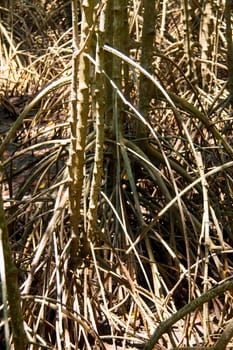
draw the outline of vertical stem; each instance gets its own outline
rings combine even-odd
[[[155,18],[156,14],[155,5],[155,0],[144,0],[144,13],[143,20],[142,43],[141,66],[146,69],[150,74],[152,69],[153,53],[153,48],[155,33]],[[149,91],[153,91],[151,81],[144,75],[140,73],[139,92],[139,110],[143,117],[147,118],[147,114],[149,107],[149,105],[151,98]],[[137,129],[137,138],[146,138],[146,126],[142,122],[138,122]]]
[[[182,3],[183,10],[184,14],[184,44],[185,54],[187,55],[188,63],[187,68],[188,66],[188,76],[189,76],[192,64],[191,63],[191,47],[190,28],[190,23],[189,18],[190,20],[189,11],[189,0],[183,0]]]
[[[79,39],[78,26],[78,0],[72,0],[72,6],[73,30],[73,40],[74,52],[72,62],[71,105],[71,118],[70,122],[71,136],[70,154],[68,167],[70,180],[69,187],[70,220],[71,224],[70,266],[71,270],[75,270],[80,260],[87,255],[88,246],[86,237],[84,233],[80,231],[80,222],[81,216],[80,212],[83,187],[85,152],[85,147],[89,109],[89,59],[84,55],[90,51],[90,39],[87,43],[86,40],[89,34],[89,30],[92,26],[95,0],[87,0],[82,2],[81,9],[82,20],[81,25],[81,32],[80,47],[86,42],[85,48],[79,56],[77,56]]]
[[[88,238],[92,241],[98,241],[99,230],[98,229],[98,205],[100,189],[101,189],[103,168],[103,158],[104,136],[104,100],[103,77],[102,71],[103,69],[103,51],[105,23],[105,14],[104,9],[100,16],[100,20],[99,27],[97,33],[96,59],[95,86],[95,102],[96,124],[96,138],[95,153],[93,175],[91,185],[90,197],[88,215]]]
[[[226,30],[227,50],[228,71],[228,86],[230,94],[231,102],[233,102],[233,44],[232,33],[231,20],[232,8],[233,8],[231,0],[226,0],[225,5],[225,12]]]
[[[111,138],[112,132],[113,134],[112,115],[112,97],[113,91],[111,83],[110,84],[109,79],[105,79],[105,87],[104,91],[105,95],[105,103],[106,101],[105,110],[105,124],[108,134]],[[113,5],[113,0],[108,0],[106,7],[106,11],[105,38],[107,43],[111,46],[113,45],[113,13],[112,9]],[[112,77],[113,57],[111,53],[105,52],[104,57],[104,69],[106,73],[109,78],[113,78]]]
[[[211,24],[213,16],[212,5],[212,1],[205,0],[207,1],[203,1],[203,13],[201,17],[200,32],[201,55],[201,57],[202,61],[201,66],[202,88],[208,91],[209,89],[210,82],[211,78],[210,73],[210,65],[206,63],[209,60],[213,53],[213,47],[212,43],[211,36],[213,36],[213,32],[211,30]]]
[[[208,188],[208,184],[205,178],[204,167],[200,151],[196,153],[197,164],[202,181],[201,180],[202,185],[203,195],[203,207],[202,230],[202,235],[204,238],[205,249],[204,270],[203,293],[207,292],[209,288],[209,278],[208,280],[209,274],[209,248],[210,244],[209,227],[209,211]],[[207,342],[209,335],[209,307],[208,303],[203,303],[203,320],[204,328],[203,326],[204,336],[204,341]]]
[[[26,349],[27,342],[27,338],[24,330],[22,309],[20,304],[21,302],[21,298],[19,289],[18,284],[18,271],[13,260],[10,245],[8,232],[6,219],[5,217],[2,198],[1,191],[0,192],[0,238],[2,246],[3,256],[0,257],[4,260],[1,264],[5,264],[5,275],[6,285],[7,299],[9,306],[13,336],[13,340],[14,348],[16,350]],[[2,166],[0,163],[0,181],[2,176]]]

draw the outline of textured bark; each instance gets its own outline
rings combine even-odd
[[[89,53],[92,33],[90,29],[93,28],[93,21],[95,1],[93,0],[82,2],[81,9],[82,22],[81,23],[81,38],[79,46],[78,19],[78,15],[77,11],[78,5],[78,0],[73,0],[72,5],[73,29],[73,44],[74,48],[72,73],[71,100],[71,118],[70,122],[71,136],[69,167],[69,197],[70,211],[71,233],[70,256],[70,261],[69,265],[70,269],[74,271],[82,260],[88,253],[88,247],[86,234],[81,226],[81,203],[83,187],[85,152],[85,146],[87,133],[87,129],[89,109],[89,88],[90,74],[89,76],[90,63],[85,53]]]
[[[214,52],[213,41],[213,30],[214,26],[213,21],[214,16],[213,9],[213,1],[203,1],[203,13],[201,17],[200,32],[200,36],[199,40],[201,47],[201,61],[202,59],[201,66],[202,88],[208,92],[211,81],[211,63],[206,63],[213,60],[212,56]]]
[[[95,153],[94,162],[94,166],[91,185],[89,206],[88,213],[88,239],[93,242],[99,241],[98,213],[98,208],[100,189],[101,191],[103,168],[103,160],[104,138],[104,99],[103,76],[102,72],[103,68],[103,55],[104,33],[105,13],[103,10],[100,16],[100,21],[98,29],[96,34],[97,38],[96,55],[95,78],[95,95],[93,99],[96,118],[95,122],[96,136]]]
[[[113,90],[110,82],[109,79],[105,79],[104,84],[105,82],[105,87],[104,91],[105,97],[105,126],[109,136],[111,137],[111,136],[113,132],[112,109],[112,98]],[[108,0],[107,7],[106,5],[106,10],[105,39],[107,43],[111,46],[113,45],[113,13],[112,8],[113,4],[113,0]],[[108,77],[112,77],[112,68],[113,56],[105,51],[104,58],[104,70]]]

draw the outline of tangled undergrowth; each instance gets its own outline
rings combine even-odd
[[[25,331],[29,342],[28,349],[129,349],[137,348],[164,349],[188,346],[213,346],[232,317],[232,292],[225,289],[181,316],[162,332],[158,344],[144,345],[159,324],[176,314],[180,309],[230,278],[232,274],[233,217],[232,154],[232,103],[228,32],[226,10],[228,1],[210,1],[203,10],[201,0],[196,7],[192,1],[163,2],[157,1],[143,4],[141,0],[123,1],[127,4],[129,51],[121,50],[122,44],[115,39],[102,46],[103,62],[101,69],[105,119],[101,184],[98,195],[96,230],[95,235],[89,236],[87,252],[84,244],[91,221],[92,180],[96,173],[96,140],[99,134],[98,103],[98,65],[97,34],[98,21],[104,11],[107,18],[108,5],[103,0],[96,5],[94,27],[90,31],[94,38],[90,51],[97,50],[95,54],[85,53],[90,62],[88,121],[83,170],[84,174],[78,226],[83,247],[78,252],[76,270],[70,262],[72,244],[69,185],[71,181],[69,169],[71,158],[71,115],[73,67],[72,62],[73,47],[72,16],[69,2],[53,1],[10,2],[0,7],[0,43],[1,47],[0,86],[0,153],[4,169],[1,186],[12,252],[18,271]],[[155,26],[151,54],[152,64],[148,66],[143,53],[149,40],[144,31],[146,6],[155,5]],[[122,63],[120,72],[109,69],[111,60]],[[2,325],[1,344],[6,341]],[[79,20],[84,20],[77,8]],[[117,7],[116,3],[109,1],[110,5]]]

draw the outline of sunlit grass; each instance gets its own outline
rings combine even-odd
[[[225,45],[220,39],[214,41],[213,52],[214,60],[206,63],[199,45],[194,47],[198,52],[192,56],[184,35],[185,15],[175,3],[159,2],[153,70],[151,75],[140,65],[140,45],[142,26],[142,1],[134,0],[129,3],[129,26],[134,43],[129,56],[108,45],[104,45],[104,54],[120,57],[128,67],[130,93],[126,94],[128,82],[124,82],[125,91],[120,90],[113,78],[102,72],[114,92],[115,104],[106,107],[106,112],[113,111],[115,134],[105,129],[104,156],[102,182],[98,206],[98,240],[90,243],[89,255],[82,257],[77,271],[69,271],[70,233],[67,162],[69,158],[70,132],[69,128],[72,43],[72,34],[65,16],[66,11],[61,0],[44,7],[33,4],[0,11],[2,18],[0,29],[0,71],[1,95],[8,104],[1,103],[0,113],[10,120],[6,131],[1,136],[0,152],[5,170],[2,188],[12,247],[19,272],[19,279],[26,330],[31,350],[39,348],[58,349],[92,349],[96,343],[102,350],[109,347],[127,349],[143,345],[159,324],[173,315],[182,307],[231,275],[232,269],[232,128],[231,106],[227,99]],[[183,318],[160,339],[158,349],[190,345],[202,345],[205,339],[211,346],[231,316],[231,295],[226,294],[225,299],[219,297]],[[81,203],[81,226],[84,235],[88,227],[88,210],[95,157],[96,115],[93,98],[90,94],[83,193]],[[153,96],[147,116],[142,116],[138,108],[140,73],[152,82]],[[136,126],[139,120],[146,128],[146,139],[136,139]],[[224,38],[225,28],[216,21],[215,28],[218,35]],[[200,71],[205,64],[209,85],[204,85]],[[120,105],[124,114],[123,124],[117,117]],[[98,64],[94,56],[89,58],[93,71]],[[191,44],[197,33],[190,33]],[[13,105],[16,109],[13,116],[9,107]],[[167,25],[165,34],[163,25]]]

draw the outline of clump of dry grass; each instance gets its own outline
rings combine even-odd
[[[226,87],[225,26],[216,20],[214,27],[220,38],[212,43],[213,57],[206,57],[200,46],[192,46],[200,40],[197,36],[204,24],[198,9],[192,10],[198,25],[187,37],[187,29],[190,24],[188,12],[171,3],[158,4],[155,48],[153,62],[154,74],[150,75],[139,64],[141,56],[140,45],[142,29],[142,3],[136,0],[129,3],[129,23],[131,35],[137,42],[127,56],[105,44],[105,54],[121,58],[129,68],[130,94],[123,93],[107,75],[105,79],[111,84],[124,112],[123,129],[119,119],[115,118],[114,122],[119,134],[106,134],[103,167],[103,180],[98,208],[98,224],[100,229],[98,242],[90,242],[89,254],[82,257],[78,270],[69,270],[70,238],[70,225],[67,162],[70,142],[69,119],[70,113],[71,33],[69,20],[65,19],[66,3],[58,2],[24,5],[17,1],[12,8],[1,8],[1,68],[1,115],[7,122],[0,148],[5,174],[2,185],[5,208],[14,257],[19,270],[19,278],[26,332],[30,342],[29,349],[43,348],[60,349],[119,348],[126,349],[142,346],[160,323],[175,314],[182,307],[231,275],[232,267],[232,185],[231,108]],[[231,295],[228,291],[223,298],[217,295],[209,303],[183,316],[158,343],[160,349],[185,345],[213,344],[231,317]],[[88,226],[87,210],[89,203],[91,182],[95,157],[95,111],[91,97],[86,150],[84,188],[81,205],[81,228],[85,230]],[[139,72],[152,81],[152,97],[147,118],[138,111],[139,89]],[[146,129],[146,139],[138,139],[136,126],[139,120]],[[118,114],[118,105],[109,106],[113,116]],[[214,7],[213,14],[223,16],[222,8]],[[91,65],[95,68],[97,64],[91,56]]]

